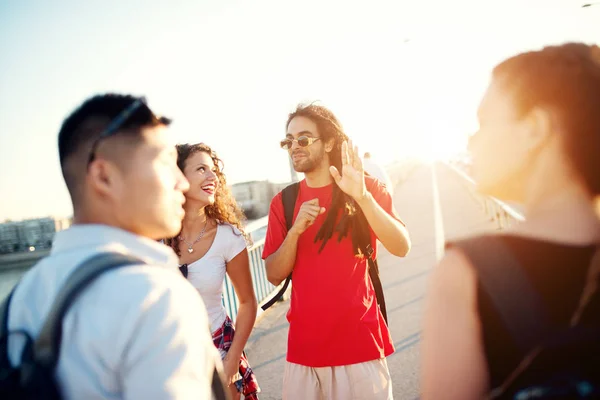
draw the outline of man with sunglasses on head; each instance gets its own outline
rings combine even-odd
[[[325,107],[313,104],[299,107],[288,116],[286,137],[280,146],[289,152],[295,171],[305,173],[305,179],[298,184],[292,225],[288,231],[286,220],[287,188],[272,199],[263,257],[266,261],[267,277],[272,284],[278,285],[292,273],[293,287],[288,315],[289,327],[287,360],[283,382],[283,399],[391,399],[392,387],[386,359],[394,350],[383,309],[378,306],[366,256],[376,258],[375,244],[377,239],[395,256],[405,256],[411,247],[408,232],[394,210],[391,197],[383,184],[365,175],[357,149],[352,146],[335,116]]]
[[[90,260],[99,254],[116,253],[134,257],[134,263],[101,273],[74,301],[68,302],[68,309],[62,320],[62,339],[55,377],[61,397],[68,399],[211,399],[211,383],[218,357],[208,330],[208,319],[201,298],[177,270],[178,259],[171,249],[157,242],[161,238],[173,236],[179,232],[183,215],[184,193],[190,186],[176,165],[177,153],[166,129],[171,121],[155,116],[143,99],[127,95],[107,94],[89,98],[63,122],[58,139],[61,168],[73,204],[74,226],[56,234],[51,254],[27,272],[12,294],[8,315],[9,332],[26,332],[34,341],[39,335],[58,294],[74,276],[92,267]],[[11,334],[8,341],[8,354],[12,366],[19,366],[25,358],[23,335]]]

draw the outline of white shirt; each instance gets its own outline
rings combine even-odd
[[[220,362],[208,329],[208,321],[201,299],[181,275],[177,268],[177,257],[171,249],[159,243],[116,228],[100,225],[75,225],[69,229],[56,234],[51,254],[27,272],[15,291],[9,312],[9,330],[24,329],[35,338],[39,333],[56,295],[65,281],[80,263],[91,256],[103,251],[115,251],[139,257],[151,265],[133,265],[106,272],[90,285],[70,308],[63,321],[63,336],[57,372],[58,381],[65,399],[211,399],[211,381],[214,364]],[[13,365],[20,364],[23,341],[19,335],[12,335],[9,342],[9,357]]]
[[[385,170],[380,164],[376,163],[371,159],[363,159],[363,167],[366,172],[370,175],[375,178],[386,186],[387,191],[392,195],[393,193],[393,185],[389,176]]]
[[[226,265],[246,248],[246,242],[244,237],[236,227],[228,224],[219,224],[212,245],[204,256],[200,259],[188,265],[188,280],[199,292],[206,306],[212,332],[214,332],[222,326],[226,318],[226,311],[222,301],[224,283],[226,271]]]

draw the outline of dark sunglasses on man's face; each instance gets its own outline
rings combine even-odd
[[[94,161],[97,148],[101,140],[105,139],[117,133],[123,126],[128,119],[141,107],[148,107],[146,104],[146,100],[143,96],[137,99],[127,107],[113,119],[102,133],[97,138],[92,145],[87,165]],[[162,120],[162,118],[157,118],[158,120]]]
[[[280,147],[283,149],[288,150],[292,148],[294,142],[297,142],[300,147],[307,147],[311,145],[315,142],[319,140],[320,140],[320,138],[316,138],[304,136],[301,136],[296,139],[288,138],[285,139],[280,142]]]

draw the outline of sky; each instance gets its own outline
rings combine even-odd
[[[73,212],[58,162],[57,135],[62,120],[86,98],[98,93],[115,92],[145,95],[152,109],[175,120],[170,129],[177,142],[205,142],[215,149],[224,161],[229,183],[251,180],[289,181],[290,177],[287,154],[277,146],[284,134],[287,115],[298,103],[317,101],[331,109],[341,121],[347,134],[364,150],[383,163],[408,157],[441,159],[464,149],[467,136],[477,128],[476,109],[494,64],[519,52],[572,40],[600,43],[600,5],[582,9],[580,0],[419,0],[302,0],[205,1],[201,0],[55,0],[0,0],[0,220],[69,215]]]

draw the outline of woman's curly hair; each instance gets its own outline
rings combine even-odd
[[[218,179],[218,185],[214,203],[206,206],[205,211],[207,217],[216,220],[218,224],[229,224],[236,227],[250,244],[250,239],[244,229],[244,223],[246,219],[241,208],[237,203],[230,190],[227,184],[226,176],[223,172],[224,166],[223,162],[212,148],[203,143],[191,144],[177,144],[176,147],[178,155],[177,164],[180,170],[184,171],[186,162],[189,157],[199,152],[204,152],[208,154],[214,162],[215,168],[215,173]],[[174,237],[166,240],[166,244],[173,248],[177,255],[180,256],[179,245],[179,234]]]

